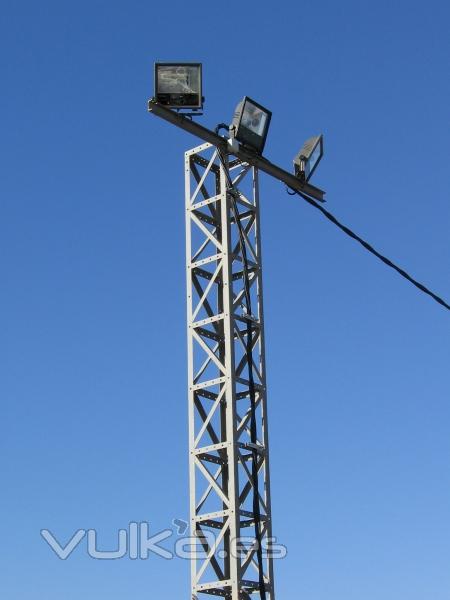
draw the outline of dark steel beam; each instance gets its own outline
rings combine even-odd
[[[217,147],[226,152],[231,153],[241,160],[246,162],[284,183],[289,187],[320,201],[324,201],[325,192],[318,188],[307,183],[302,182],[294,175],[277,166],[266,159],[245,149],[241,145],[238,151],[232,151],[226,139],[196,122],[158,103],[152,99],[148,103],[148,108],[149,112],[188,132],[197,137]]]

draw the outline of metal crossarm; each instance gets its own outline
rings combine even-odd
[[[190,463],[190,506],[191,534],[197,538],[196,553],[191,570],[192,598],[196,600],[214,595],[234,600],[274,600],[273,565],[268,552],[272,535],[264,345],[264,335],[258,181],[258,169],[238,158],[231,161],[229,155],[207,143],[186,152],[185,157],[189,411]]]
[[[319,201],[323,201],[325,192],[307,182],[303,181],[294,175],[274,164],[265,158],[242,147],[238,151],[237,161],[245,161],[255,167],[285,184],[292,189],[307,195]],[[211,144],[227,152],[227,141],[222,137],[191,119],[176,112],[152,99],[148,103],[148,108],[149,112]],[[217,163],[214,168],[218,169]]]

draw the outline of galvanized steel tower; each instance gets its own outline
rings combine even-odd
[[[258,179],[258,170],[238,159],[228,162],[229,157],[210,144],[205,144],[185,153],[188,325],[189,429],[190,433],[190,504],[191,530],[203,548],[202,557],[192,561],[192,598],[199,598],[206,594],[239,600],[251,597],[274,600],[273,565],[269,550],[272,535],[267,414]]]

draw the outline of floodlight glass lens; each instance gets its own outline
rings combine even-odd
[[[305,168],[306,172],[306,178],[311,173],[321,156],[321,146],[320,142],[319,142],[314,149],[311,155],[307,161],[306,164]]]
[[[243,112],[241,121],[241,125],[242,125],[257,135],[262,137],[264,133],[268,116],[266,112],[262,111],[262,110],[251,103],[252,102],[246,101]]]
[[[200,72],[198,66],[182,65],[158,65],[157,71],[158,83],[157,85],[158,93],[179,94],[200,94]]]

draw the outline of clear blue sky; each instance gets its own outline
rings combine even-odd
[[[328,209],[444,297],[450,299],[449,34],[450,10],[446,1],[304,1],[269,3],[219,3],[83,1],[3,1],[0,29],[2,72],[0,250],[2,524],[0,595],[9,600],[189,599],[189,570],[186,561],[164,559],[101,561],[88,558],[84,541],[67,561],[60,561],[40,537],[41,528],[49,528],[64,543],[77,529],[97,528],[101,546],[113,546],[118,530],[132,521],[148,520],[154,530],[170,527],[172,518],[186,518],[188,509],[183,174],[183,152],[197,140],[146,113],[146,101],[152,94],[152,65],[155,60],[198,60],[204,63],[206,127],[231,118],[237,100],[247,94],[274,111],[265,155],[287,169],[306,136],[324,132],[326,155],[313,181],[327,190]],[[450,596],[450,420],[449,313],[365,252],[299,198],[288,196],[281,184],[264,177],[261,183],[274,529],[279,539],[288,546],[289,556],[275,565],[278,600],[448,600]]]

